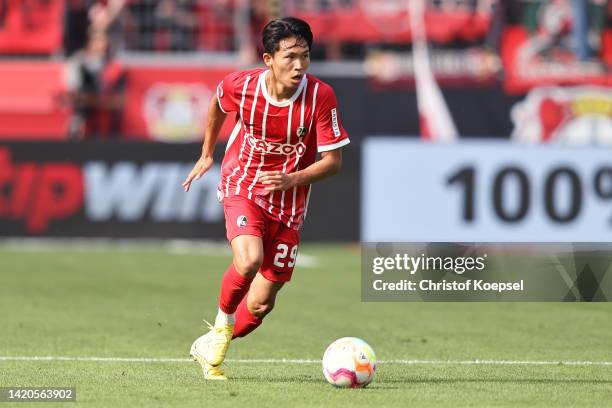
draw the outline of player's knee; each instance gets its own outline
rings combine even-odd
[[[255,275],[261,266],[263,260],[256,256],[252,256],[247,255],[243,256],[237,257],[234,260],[234,266],[239,274],[246,276],[255,276]]]
[[[250,313],[254,316],[261,318],[265,317],[269,313],[271,312],[274,307],[274,302],[261,302],[254,301],[246,303]]]

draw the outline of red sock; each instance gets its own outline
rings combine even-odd
[[[238,307],[236,311],[235,318],[235,322],[233,338],[240,337],[244,337],[250,333],[258,327],[262,323],[263,319],[255,316],[250,313],[247,307],[247,296],[244,296]]]
[[[253,278],[251,277],[246,277],[237,272],[232,262],[228,268],[222,279],[219,301],[219,308],[225,313],[230,314],[235,313],[239,303],[243,300],[248,291]]]

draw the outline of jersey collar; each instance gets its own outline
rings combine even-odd
[[[303,90],[307,82],[307,76],[308,75],[304,74],[300,83],[297,89],[293,95],[288,99],[281,102],[274,99],[269,95],[266,84],[265,77],[269,71],[269,69],[262,72],[259,76],[260,85],[262,93],[266,100],[272,105],[279,107],[284,107],[288,106],[295,101]]]

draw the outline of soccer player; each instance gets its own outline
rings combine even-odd
[[[237,122],[229,138],[223,161],[218,193],[224,207],[227,237],[232,249],[233,259],[222,279],[216,320],[209,332],[195,340],[190,351],[190,356],[201,365],[206,379],[226,380],[221,366],[232,338],[246,336],[260,325],[265,316],[272,310],[278,292],[291,277],[296,262],[299,240],[299,231],[305,219],[312,183],[334,175],[340,170],[342,159],[341,148],[349,143],[349,138],[340,121],[335,94],[330,86],[306,72],[309,66],[313,36],[308,24],[300,19],[289,17],[270,21],[263,29],[262,38],[264,49],[263,60],[266,67],[231,73],[219,84],[210,105],[201,156],[182,185],[187,192],[191,183],[204,175],[212,166],[214,149],[220,129],[228,113],[237,112]]]

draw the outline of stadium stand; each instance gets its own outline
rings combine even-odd
[[[405,0],[358,1],[354,0],[251,0],[0,0],[0,69],[3,74],[0,114],[4,120],[0,132],[3,138],[60,138],[118,137],[159,139],[160,129],[171,129],[172,140],[198,140],[205,114],[202,103],[221,73],[258,63],[262,50],[257,37],[263,25],[276,14],[293,15],[309,20],[317,39],[312,54],[312,71],[352,93],[345,116],[346,126],[362,123],[362,112],[373,109],[355,101],[396,100],[407,110],[413,110],[414,82],[411,36]],[[425,18],[432,70],[464,135],[506,137],[510,132],[510,106],[534,87],[562,85],[611,85],[609,72],[612,61],[611,1],[607,0],[502,1],[490,0],[428,0]],[[414,134],[419,132],[412,115],[398,115],[392,110],[373,117],[371,127],[395,133]],[[489,100],[483,92],[497,99],[500,111],[490,123],[478,118],[479,101]],[[105,38],[104,54],[92,59],[89,52],[92,38]],[[156,84],[161,81],[174,85],[159,88]],[[151,111],[163,118],[151,120]],[[180,123],[190,117],[198,123]],[[154,110],[150,108],[156,97],[159,102]],[[176,116],[182,105],[187,113]],[[365,123],[358,132],[370,128]]]

